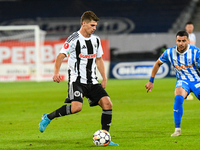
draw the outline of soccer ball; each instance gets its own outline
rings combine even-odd
[[[96,146],[107,146],[111,140],[111,136],[110,136],[109,132],[108,132],[105,130],[100,130],[96,131],[93,135],[93,141]]]

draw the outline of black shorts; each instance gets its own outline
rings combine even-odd
[[[88,99],[90,106],[94,106],[98,105],[99,100],[103,97],[105,96],[109,96],[105,90],[101,85],[102,84],[85,84],[74,82],[73,83],[68,85],[68,96],[65,101],[65,103],[71,103],[73,101],[78,101],[82,103],[83,103],[83,97],[86,97]]]

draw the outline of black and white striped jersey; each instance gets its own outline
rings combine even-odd
[[[69,83],[75,82],[75,81],[86,84],[90,83],[95,84],[99,83],[98,82],[96,74],[96,58],[100,58],[103,54],[102,45],[101,47],[100,38],[97,36],[92,34],[89,38],[86,38],[78,31],[68,37],[68,38],[62,47],[62,48],[60,52],[61,53],[67,54],[65,55],[68,56],[68,67],[69,79]]]

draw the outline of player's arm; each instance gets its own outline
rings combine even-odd
[[[103,80],[101,82],[102,87],[105,88],[106,88],[107,80],[106,74],[105,71],[105,67],[102,57],[98,58],[96,58],[96,64],[99,71],[101,75]]]
[[[56,59],[55,61],[54,68],[54,72],[53,81],[59,83],[61,80],[62,79],[60,74],[59,73],[60,68],[63,60],[66,56],[67,55],[63,53],[59,53],[59,54]]]
[[[163,63],[158,59],[154,65],[152,71],[151,76],[149,81],[145,86],[147,90],[147,93],[153,89],[154,84],[154,80],[155,76],[158,71],[160,67]]]

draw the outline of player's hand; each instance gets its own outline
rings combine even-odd
[[[63,79],[62,78],[60,74],[54,74],[53,79],[54,82],[61,83],[59,82]]]
[[[148,82],[145,86],[146,90],[147,88],[147,93],[153,89],[154,83],[150,82]]]
[[[107,84],[107,79],[103,79],[101,82],[102,87],[105,89]]]

